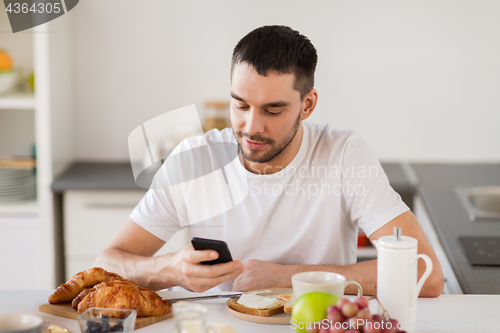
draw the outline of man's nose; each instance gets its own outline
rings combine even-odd
[[[261,133],[264,131],[264,122],[262,118],[263,118],[259,111],[253,108],[247,112],[246,115],[246,123],[245,128],[246,132],[250,135],[253,135]]]

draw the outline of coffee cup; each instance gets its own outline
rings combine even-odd
[[[42,330],[43,320],[41,317],[35,315],[25,314],[11,314],[9,315],[0,315],[0,333],[41,333]]]
[[[342,298],[344,294],[345,287],[352,284],[356,286],[358,291],[358,297],[363,295],[363,291],[361,285],[355,281],[346,281],[346,279],[343,275],[331,272],[314,271],[310,272],[304,272],[296,274],[292,276],[292,284],[294,297],[297,299],[304,294],[312,292],[321,292],[335,295]]]

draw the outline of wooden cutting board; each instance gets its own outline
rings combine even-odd
[[[39,306],[39,311],[42,312],[54,315],[68,318],[73,319],[77,319],[78,314],[76,310],[71,307],[71,303],[67,302],[68,303],[52,304],[44,304]],[[173,317],[172,311],[164,315],[152,317],[143,317],[137,318],[134,329],[138,329]]]

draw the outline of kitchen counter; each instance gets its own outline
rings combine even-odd
[[[459,236],[500,236],[500,220],[479,220],[471,222],[454,191],[456,186],[500,186],[500,164],[472,164],[468,165],[446,164],[411,164],[418,178],[419,186],[418,191],[436,231],[439,239],[463,292],[474,294],[500,294],[500,267],[476,266],[471,266],[458,239]]]
[[[135,184],[131,167],[129,162],[116,163],[78,162],[75,162],[61,175],[52,183],[52,190],[57,193],[69,190],[143,190]],[[412,195],[415,189],[406,176],[400,164],[396,163],[381,163],[389,179],[391,185],[402,197],[405,202],[410,206],[412,205]]]
[[[53,192],[63,192],[67,190],[144,190],[135,183],[130,163],[107,163],[85,162],[75,162],[68,167],[51,185]]]
[[[417,322],[420,326],[415,333],[479,332],[484,333],[500,332],[500,324],[497,307],[500,302],[500,295],[442,295],[437,298],[419,298],[417,302]],[[45,320],[65,326],[73,333],[80,333],[78,321],[70,319],[39,312],[37,306],[47,303],[47,299],[52,290],[0,290],[0,314],[17,313],[29,313],[39,315]],[[198,302],[208,306],[208,321],[225,323],[231,326],[240,333],[253,333],[257,332],[276,333],[292,333],[291,325],[272,325],[258,324],[244,321],[231,316],[225,308],[225,300],[208,300]],[[142,333],[174,332],[174,319],[169,319],[137,330],[135,331]],[[160,291],[159,294],[165,299],[182,296],[187,296],[188,291],[180,292]],[[375,301],[370,301],[370,312],[375,313],[376,305]],[[353,299],[350,295],[348,298]]]

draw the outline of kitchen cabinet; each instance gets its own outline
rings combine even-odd
[[[0,205],[0,219],[7,222],[2,224],[2,235],[14,243],[15,247],[9,250],[0,252],[0,260],[10,263],[6,266],[2,266],[2,270],[10,270],[13,266],[8,257],[21,258],[32,258],[40,265],[32,265],[28,260],[22,269],[28,276],[39,276],[40,284],[30,285],[31,288],[54,288],[56,285],[60,244],[56,236],[57,226],[54,221],[54,201],[50,186],[54,178],[66,167],[73,157],[72,136],[72,85],[70,24],[67,15],[50,22],[16,34],[4,33],[0,40],[0,46],[6,49],[14,57],[14,67],[23,69],[24,74],[35,71],[35,94],[14,94],[0,95],[0,156],[31,155],[31,145],[35,143],[37,152],[36,169],[37,196],[35,201]],[[10,31],[9,22],[5,11],[0,11],[0,30],[5,32]],[[27,287],[23,278],[9,280],[9,287],[22,289]],[[0,276],[0,284],[4,285],[4,278]],[[24,230],[24,233],[13,230]],[[32,231],[37,230],[36,236]],[[30,246],[19,246],[25,244]]]
[[[41,263],[37,254],[39,250],[41,241],[39,237],[40,229],[39,219],[35,217],[0,217],[0,267],[1,271],[0,278],[0,284],[3,289],[41,289],[41,274],[42,270]]]
[[[100,252],[104,249],[119,228],[126,220],[133,209],[145,194],[145,190],[128,190],[116,191],[108,190],[92,191],[70,190],[63,193],[63,218],[65,265],[65,276],[66,280],[78,272],[90,268]],[[189,229],[187,228],[176,234],[156,255],[176,252],[189,243],[190,238]]]

